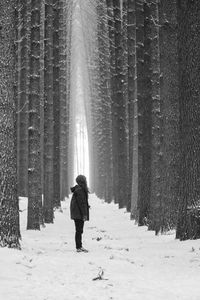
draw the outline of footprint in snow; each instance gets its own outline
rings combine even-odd
[[[113,250],[124,251],[128,252],[129,250],[129,248],[113,248],[109,246],[105,246],[104,248],[108,250]]]
[[[105,246],[104,249],[110,250],[114,249],[113,248],[109,246]]]
[[[35,253],[38,255],[44,254],[46,252],[42,250],[39,250]]]
[[[108,235],[104,235],[105,240],[106,239],[113,240],[113,238]]]
[[[29,269],[32,269],[36,266],[32,265],[31,266],[31,261],[30,264],[28,264],[21,262],[16,262],[16,264],[21,265]],[[28,262],[27,261],[27,263],[28,263]]]
[[[98,241],[102,240],[102,237],[96,237],[91,239],[94,240]]]

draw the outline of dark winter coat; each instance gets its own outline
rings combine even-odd
[[[83,220],[85,216],[86,220],[89,220],[89,208],[88,199],[88,195],[79,185],[75,185],[77,186],[71,188],[72,193],[73,193],[70,205],[70,211],[71,219],[79,219]]]

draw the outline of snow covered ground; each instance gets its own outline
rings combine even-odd
[[[119,210],[115,204],[107,204],[98,199],[94,195],[90,195],[90,202],[91,208],[90,212],[91,220],[85,224],[84,241],[84,247],[90,249],[89,253],[76,253],[74,245],[74,225],[69,216],[69,200],[63,203],[63,213],[56,211],[55,223],[42,228],[40,232],[26,231],[26,210],[21,213],[22,251],[0,248],[0,300],[72,300],[77,299],[86,300],[107,300],[111,299],[118,300],[172,300],[177,299],[186,300],[200,300],[200,240],[180,242],[174,238],[174,234],[155,236],[153,232],[147,231],[146,227],[137,227],[129,218],[129,214],[123,210]],[[103,280],[93,280],[103,268]],[[20,204],[21,209],[26,207],[26,199],[21,199]]]

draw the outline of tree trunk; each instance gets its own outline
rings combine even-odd
[[[99,167],[98,184],[98,191],[99,197],[104,198],[107,202],[111,202],[112,198],[112,194],[111,190],[112,186],[112,163],[111,140],[111,107],[110,84],[109,54],[109,47],[108,32],[107,19],[106,17],[107,13],[107,9],[105,1],[101,0],[97,6],[98,20],[98,39],[99,61],[99,96],[102,100],[97,102],[97,108],[96,117],[98,121],[97,128],[97,147]]]
[[[29,161],[28,170],[28,216],[27,229],[33,229],[40,230],[40,206],[42,194],[41,185],[41,170],[40,127],[40,12],[41,8],[40,4],[40,0],[31,0],[31,33],[30,37],[31,41],[30,48],[30,82],[29,105],[29,117],[28,140],[28,163]]]
[[[110,52],[111,58],[111,72],[112,70],[111,86],[113,91],[112,94],[112,143],[113,165],[113,195],[115,203],[119,203],[118,193],[119,181],[119,176],[118,155],[118,138],[119,140],[118,131],[118,112],[117,110],[118,108],[116,100],[117,95],[116,78],[116,70],[115,66],[116,62],[115,63],[116,57],[115,49],[116,45],[116,31],[115,27],[116,17],[116,6],[115,8],[114,3],[113,0],[109,7],[110,14],[113,13],[113,24],[109,24],[113,27],[110,28],[110,33],[111,43],[110,48],[111,54]],[[117,2],[119,6],[119,1],[117,1]],[[120,11],[118,6],[118,11]]]
[[[127,106],[126,99],[124,96],[124,86],[125,82],[124,65],[124,50],[122,34],[122,16],[120,8],[120,1],[115,1],[114,11],[115,25],[115,73],[115,100],[113,104],[114,121],[113,125],[116,132],[116,136],[114,138],[113,152],[113,156],[115,156],[113,163],[117,163],[116,170],[113,169],[115,178],[113,178],[116,188],[115,199],[120,208],[125,207],[127,202],[127,192],[126,179],[128,176],[128,171],[127,158],[128,150],[127,127]]]
[[[141,119],[142,119],[141,129],[142,131],[141,144],[141,148],[138,150],[141,152],[142,160],[141,168],[140,173],[141,178],[140,185],[140,190],[138,206],[138,222],[140,226],[145,224],[149,209],[150,202],[151,184],[151,162],[152,146],[151,142],[152,134],[152,64],[151,60],[152,54],[152,42],[153,44],[152,36],[151,9],[150,4],[148,1],[144,3],[144,52],[143,81],[143,87],[142,96],[141,100],[143,101],[141,109],[142,115]]]
[[[61,170],[60,171],[60,182],[61,186],[60,190],[61,196],[62,201],[68,194],[68,174],[67,170],[68,164],[68,147],[67,147],[69,136],[68,128],[69,126],[69,119],[68,121],[69,111],[68,113],[69,108],[67,105],[67,85],[69,81],[67,63],[67,58],[70,52],[71,43],[70,42],[67,48],[67,34],[70,35],[71,33],[71,28],[66,25],[69,24],[69,14],[65,6],[64,0],[60,1],[60,35],[60,53],[59,51],[60,59],[59,57],[60,63],[60,152],[61,150],[60,166]],[[68,28],[69,32],[66,32]],[[65,73],[67,68],[67,74]],[[69,49],[68,51],[67,53],[67,49]],[[66,20],[67,17],[67,22]]]
[[[19,44],[20,57],[19,74],[19,94],[18,117],[19,130],[18,141],[18,195],[23,196],[28,196],[28,90],[30,77],[29,76],[29,61],[30,39],[30,0],[26,2],[20,1],[21,10],[20,8],[20,35],[19,37],[21,41]]]
[[[178,202],[179,196],[179,156],[180,152],[179,141],[179,113],[178,96],[179,92],[178,73],[178,52],[177,9],[177,1],[161,0],[159,6],[159,17],[160,19],[159,26],[160,62],[161,73],[160,80],[161,111],[162,121],[162,133],[163,133],[161,145],[162,165],[162,208],[160,212],[161,218],[160,230],[163,232],[175,228],[177,223]]]
[[[19,240],[20,236],[19,221],[19,210],[17,194],[17,163],[16,140],[16,104],[14,96],[15,72],[15,49],[14,45],[16,36],[15,35],[15,11],[16,1],[8,0],[2,0],[0,4],[0,17],[1,21],[0,32],[1,41],[0,46],[0,63],[1,67],[0,78],[0,147],[0,186],[1,190],[0,205],[0,246],[4,247],[7,246],[13,248],[20,248]]]
[[[160,231],[161,214],[162,200],[161,190],[162,184],[162,176],[161,172],[162,168],[161,142],[161,136],[162,132],[161,123],[161,111],[160,88],[160,60],[159,37],[159,27],[158,4],[158,0],[151,0],[149,4],[150,4],[151,23],[151,62],[152,72],[151,76],[152,94],[152,134],[151,161],[151,192],[150,205],[148,217],[149,226],[149,230],[155,230],[156,234]]]
[[[53,0],[45,0],[45,27],[44,62],[44,203],[43,201],[44,218],[46,223],[53,223],[53,208],[54,186],[53,158],[54,150],[54,133],[53,98],[53,33]]]
[[[54,167],[53,165],[54,171],[54,192],[53,201],[54,201],[53,205],[56,209],[61,207],[60,196],[60,66],[59,61],[60,57],[59,30],[59,21],[60,15],[59,0],[53,0],[54,9],[53,12],[53,100],[54,122]]]
[[[121,177],[123,181],[122,184],[124,187],[124,198],[123,202],[122,207],[126,207],[127,210],[129,204],[129,212],[130,210],[130,200],[129,196],[132,190],[131,183],[129,180],[129,115],[128,108],[129,110],[128,93],[128,35],[127,37],[128,29],[127,23],[128,21],[128,0],[123,0],[122,5],[121,11],[122,17],[122,60],[121,65],[123,77],[123,105],[122,103],[123,111],[123,115],[120,116],[120,119],[123,118],[123,132],[121,132],[121,134],[123,138],[122,142],[123,146],[124,159],[125,167],[125,174],[121,174]],[[120,109],[120,112],[122,112],[122,109]]]
[[[177,232],[177,238],[183,240],[200,238],[199,210],[200,204],[200,157],[199,153],[200,149],[200,137],[199,133],[200,123],[200,103],[199,99],[200,89],[200,79],[199,72],[200,64],[199,60],[200,36],[200,17],[199,19],[200,2],[196,0],[192,1],[186,0],[178,1],[178,20],[179,24],[178,29],[178,43],[179,65],[179,89],[180,127],[180,162],[180,201],[178,221]]]
[[[44,193],[44,158],[43,160],[44,154],[44,32],[45,12],[45,0],[41,0],[41,4],[40,31],[40,140],[41,156],[40,154],[41,160],[41,190],[42,196]],[[43,196],[40,203],[40,224],[44,226],[43,204]]]
[[[128,3],[127,29],[127,33],[128,61],[128,114],[129,142],[129,176],[128,180],[129,186],[128,198],[127,209],[129,211],[131,211],[131,200],[132,192],[133,170],[133,135],[134,113],[134,106],[136,87],[136,30],[135,7],[135,0],[129,0]]]
[[[135,93],[134,110],[133,140],[133,183],[132,188],[131,211],[131,218],[138,220],[138,205],[140,202],[143,183],[142,172],[142,163],[143,165],[142,156],[142,149],[143,127],[143,119],[144,97],[143,93],[144,91],[144,0],[135,0],[136,22],[136,56],[137,58],[136,63],[137,77]]]
[[[116,180],[116,175],[114,169],[117,168],[116,164],[116,144],[115,146],[116,140],[116,117],[113,113],[115,109],[114,105],[115,97],[115,44],[115,30],[114,26],[115,24],[114,17],[113,0],[107,0],[107,15],[109,46],[109,63],[110,73],[109,78],[110,76],[110,82],[109,87],[110,87],[111,109],[111,145],[112,149],[111,168],[112,173],[111,177],[110,188],[111,189],[110,194],[113,201],[113,196],[116,202],[116,196],[117,192],[116,183],[115,178]]]

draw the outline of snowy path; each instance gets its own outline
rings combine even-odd
[[[120,210],[113,204],[108,205],[99,200],[92,194],[90,198],[91,210],[91,221],[86,223],[84,235],[84,246],[89,249],[90,253],[76,253],[74,249],[74,224],[69,218],[69,202],[64,203],[63,213],[56,212],[55,224],[47,226],[39,232],[25,231],[26,215],[25,211],[21,213],[22,251],[6,249],[0,249],[0,300],[72,300],[77,299],[86,300],[122,300],[172,300],[176,299],[185,300],[200,300],[200,240],[182,242],[174,240],[174,235],[155,236],[153,232],[147,231],[145,227],[139,228],[129,219],[129,215],[124,210]],[[104,269],[104,280],[91,280],[98,275],[99,268]],[[25,200],[22,200],[20,206],[25,206]]]

